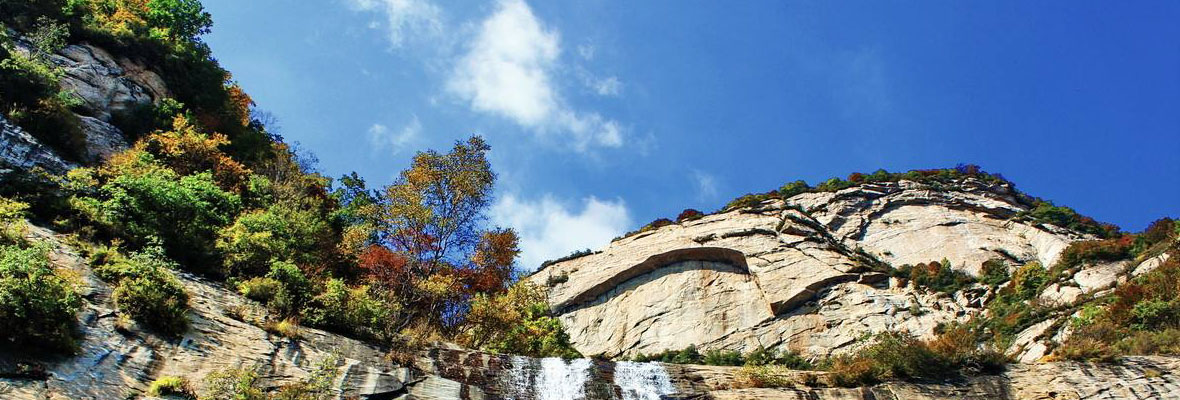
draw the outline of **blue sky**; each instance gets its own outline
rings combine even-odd
[[[1180,2],[1028,1],[960,2],[806,2],[588,1],[569,2],[394,0],[204,0],[216,23],[206,38],[216,56],[264,110],[277,117],[283,136],[318,156],[322,172],[334,177],[356,170],[374,185],[388,184],[418,149],[443,149],[474,132],[483,135],[493,147],[491,160],[500,178],[490,221],[520,230],[525,269],[576,249],[602,247],[613,237],[659,217],[673,217],[684,207],[712,211],[739,194],[766,191],[796,178],[811,182],[879,168],[897,171],[975,163],[1009,178],[1025,191],[1137,232],[1159,216],[1180,216],[1180,23]]]

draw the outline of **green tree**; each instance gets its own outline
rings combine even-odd
[[[157,28],[162,28],[169,39],[196,41],[199,36],[210,32],[212,24],[212,16],[204,10],[199,0],[148,0],[147,5],[148,10],[146,17],[148,23]]]

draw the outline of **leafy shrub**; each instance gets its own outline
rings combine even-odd
[[[523,355],[535,357],[557,357],[572,358],[580,356],[569,341],[569,337],[561,323],[550,311],[544,290],[530,283],[520,282],[501,295],[478,294],[472,302],[465,329],[466,333],[460,337],[460,342],[471,347],[501,353]]]
[[[635,355],[632,359],[638,362],[647,362],[654,361],[677,364],[701,364],[704,357],[700,354],[695,345],[690,345],[685,348],[680,350],[668,350],[650,355],[645,355],[641,353]]]
[[[1072,321],[1074,329],[1070,336],[1054,353],[1069,359],[1109,361],[1123,355],[1180,354],[1180,256],[1173,243],[1169,259],[1157,268],[1115,288],[1112,294],[1088,304]]]
[[[287,316],[296,315],[303,306],[311,297],[314,293],[310,281],[298,267],[292,263],[276,261],[271,264],[271,268],[266,277],[280,283],[280,288],[267,304],[281,315]]]
[[[146,393],[149,396],[157,397],[170,396],[175,396],[195,400],[196,398],[187,380],[181,377],[171,376],[166,376],[155,379],[150,385]]]
[[[1009,280],[1008,265],[1001,259],[991,259],[982,263],[981,273],[979,279],[980,282],[990,286],[995,287]]]
[[[722,211],[727,211],[742,208],[752,208],[760,206],[765,201],[777,198],[776,194],[773,191],[768,193],[756,194],[746,194],[735,199],[726,204],[722,209]]]
[[[259,376],[253,369],[228,369],[211,372],[204,379],[204,388],[199,398],[203,399],[226,400],[267,400],[266,394],[258,385]]]
[[[201,35],[208,33],[212,24],[212,19],[209,13],[204,11],[199,0],[148,0],[146,4],[147,9],[146,20],[153,28],[160,31],[156,36],[168,38],[174,40],[182,40],[195,41]]]
[[[542,269],[554,264],[571,260],[594,254],[596,253],[589,249],[585,249],[581,250],[577,250],[565,256],[552,260],[543,261],[540,267]]]
[[[1037,199],[1033,201],[1032,207],[1029,211],[1022,212],[1019,216],[1028,218],[1034,221],[1051,224],[1065,228],[1095,235],[1101,238],[1110,238],[1118,235],[1119,231],[1118,227],[1113,225],[1100,223],[1090,218],[1081,215],[1071,208],[1062,206],[1056,206],[1051,202]]]
[[[746,365],[737,372],[734,378],[734,386],[741,388],[769,388],[790,387],[795,386],[796,382],[791,377],[791,369],[785,366],[773,365]]]
[[[268,321],[263,325],[265,331],[282,337],[294,339],[299,337],[299,324],[294,318],[286,318],[285,319]]]
[[[275,279],[266,277],[255,277],[239,283],[238,288],[239,293],[248,298],[264,304],[271,302],[282,289],[282,283]]]
[[[766,349],[765,347],[760,346],[745,356],[745,365],[759,366],[768,365],[776,365],[797,370],[808,370],[813,368],[812,364],[797,353],[792,351],[779,351]]]
[[[17,244],[23,242],[26,225],[25,221],[26,211],[29,207],[28,204],[9,199],[4,197],[0,197],[0,245],[7,244]]]
[[[745,364],[746,360],[740,352],[732,350],[721,350],[713,349],[705,352],[702,358],[702,363],[706,365],[729,366],[740,366]]]
[[[164,130],[172,127],[176,117],[183,114],[185,109],[184,104],[172,98],[164,98],[154,103],[141,103],[129,109],[112,113],[111,123],[117,127],[131,143],[157,130]]]
[[[129,257],[113,256],[95,268],[96,275],[109,282],[114,282],[117,286],[113,294],[113,299],[120,312],[129,316],[150,329],[168,336],[179,336],[187,330],[188,295],[181,284],[169,270],[178,266],[163,255],[162,248],[150,247],[144,251],[135,253]]]
[[[325,254],[329,253],[331,237],[325,236],[333,231],[321,213],[311,210],[295,209],[284,204],[276,204],[264,210],[258,210],[242,213],[233,224],[219,231],[216,247],[224,254],[225,274],[230,275],[257,275],[263,273],[273,260],[289,260],[302,264],[314,264],[323,263]]]
[[[72,284],[55,272],[49,261],[46,247],[23,248],[11,246],[0,246],[0,338],[5,344],[20,347],[30,346],[59,351],[73,350],[75,346],[75,315],[81,307],[81,298],[75,291]]]
[[[697,210],[693,209],[685,209],[677,216],[676,221],[679,222],[684,222],[696,220],[705,217],[703,213]]]
[[[857,386],[892,380],[945,379],[959,376],[966,370],[985,372],[996,372],[1002,368],[1004,357],[993,351],[979,350],[976,346],[976,340],[964,330],[956,330],[953,334],[944,334],[934,341],[924,342],[907,333],[886,332],[876,335],[870,344],[851,355],[839,356],[832,361],[831,371],[834,382],[842,386]]]
[[[945,260],[941,262],[933,261],[927,264],[921,263],[915,266],[903,265],[892,272],[896,276],[908,279],[916,284],[944,293],[953,293],[975,282],[974,278],[962,272],[953,270],[949,261]]]
[[[330,279],[325,284],[324,290],[313,298],[310,305],[304,312],[303,322],[308,325],[327,328],[361,337],[380,339],[391,339],[398,329],[394,324],[394,318],[399,311],[397,305],[386,302],[370,294],[371,289],[367,286],[361,286],[350,288],[340,279]]]
[[[811,191],[813,189],[804,181],[798,180],[786,184],[779,188],[776,194],[779,198],[787,199],[799,194]]]
[[[72,93],[63,91],[58,84],[61,73],[60,69],[50,63],[35,56],[29,57],[9,51],[6,45],[0,45],[0,103],[5,105],[5,116],[47,145],[59,151],[66,159],[74,161],[85,161],[85,138],[76,115],[69,109],[79,103]],[[0,44],[8,39],[0,33]]]
[[[216,230],[227,224],[240,207],[240,197],[219,188],[208,173],[180,176],[170,169],[160,167],[149,154],[126,154],[136,158],[91,192],[82,192],[71,201],[72,205],[84,215],[134,244],[146,245],[146,238],[159,237],[168,255],[188,265],[204,265],[214,259],[213,240]],[[74,170],[70,176],[75,185],[87,186],[93,179],[86,170]]]
[[[1071,243],[1061,254],[1057,267],[1058,269],[1078,266],[1086,263],[1123,260],[1131,257],[1131,250],[1134,244],[1134,237],[1129,234],[1118,238],[1101,240],[1081,241]]]

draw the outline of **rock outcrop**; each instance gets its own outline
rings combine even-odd
[[[112,124],[116,116],[132,113],[143,107],[161,101],[170,94],[163,79],[149,68],[125,57],[117,57],[101,48],[86,44],[71,44],[52,54],[45,55],[47,61],[62,71],[59,81],[62,90],[81,101],[77,110],[78,126],[86,139],[85,153],[79,162],[88,163],[101,161],[128,147],[124,133]],[[5,147],[4,153],[0,153],[0,159],[11,165],[23,168],[38,166],[54,173],[63,172],[76,165],[61,161],[61,157],[26,134],[20,135],[9,132],[11,123],[6,121],[0,124],[4,129],[0,141]],[[14,50],[30,57],[37,51],[28,40],[18,37],[14,42]]]
[[[0,354],[0,376],[9,377],[0,380],[0,399],[120,399],[145,391],[152,381],[163,376],[185,376],[199,389],[203,378],[210,372],[234,368],[248,368],[257,371],[263,383],[271,388],[298,382],[308,376],[316,365],[330,358],[335,359],[338,377],[332,386],[341,397],[365,396],[377,398],[398,393],[411,376],[410,368],[396,365],[387,359],[387,350],[367,343],[314,329],[300,329],[297,340],[270,334],[258,325],[266,316],[265,308],[219,285],[185,274],[179,276],[191,298],[190,329],[181,339],[166,339],[134,327],[128,330],[117,328],[110,286],[95,277],[85,261],[59,237],[44,229],[32,228],[33,238],[54,243],[51,259],[59,268],[71,269],[81,279],[85,306],[78,319],[84,339],[77,354],[48,359],[35,350],[28,354]],[[42,376],[22,376],[20,364],[38,365],[45,370]]]
[[[77,166],[64,160],[55,152],[18,126],[12,123],[0,114],[0,168],[5,166],[27,170],[39,168],[51,173],[60,175]]]
[[[928,338],[940,323],[965,320],[979,313],[992,292],[982,284],[951,294],[933,292],[887,276],[888,267],[947,259],[956,270],[977,275],[985,261],[997,259],[1013,267],[1034,261],[1051,266],[1071,241],[1089,238],[1056,226],[1024,222],[1014,217],[1026,210],[1009,184],[988,184],[968,178],[953,188],[935,188],[908,181],[861,185],[836,192],[807,193],[650,230],[616,240],[600,252],[552,264],[527,278],[548,288],[550,300],[580,352],[611,357],[657,352],[694,345],[709,349],[752,350],[759,346],[788,349],[819,358],[848,349],[867,333],[904,330]],[[1106,289],[1126,272],[1125,264],[1087,267],[1073,277],[1077,287],[1054,288],[1058,301],[1071,301],[1081,295]]]

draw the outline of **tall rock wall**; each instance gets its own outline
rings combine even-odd
[[[1050,266],[1069,243],[1085,237],[1054,226],[1036,225],[1011,218],[1026,209],[1016,201],[1016,192],[1007,184],[988,184],[968,179],[953,188],[939,190],[909,181],[863,185],[832,193],[808,193],[667,226],[614,241],[600,252],[551,265],[527,278],[548,288],[550,299],[578,349],[585,354],[630,355],[694,346],[749,351],[759,346],[790,349],[818,358],[847,349],[866,333],[903,330],[928,337],[939,323],[967,319],[980,311],[991,290],[981,285],[950,295],[908,285],[883,273],[881,265],[915,264],[946,259],[958,270],[976,275],[985,261],[999,258],[1014,267],[1034,260]]]

